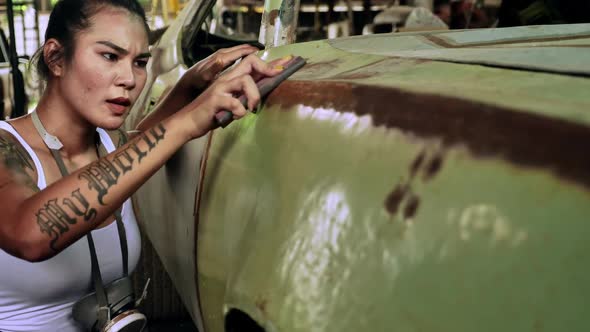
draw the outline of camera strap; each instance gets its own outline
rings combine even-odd
[[[97,314],[98,320],[98,326],[104,326],[110,319],[110,310],[107,296],[102,279],[93,239],[90,231],[87,235],[91,258],[91,270],[93,282],[99,306],[99,310]],[[69,174],[65,165],[59,153],[59,149],[63,146],[58,138],[48,133],[40,121],[37,113],[34,110],[31,114],[34,126],[50,151],[62,175],[65,176]],[[128,277],[128,251],[126,237],[126,233],[119,208],[114,213],[116,221],[122,255],[123,269],[124,277]],[[108,154],[98,136],[96,140],[97,151],[99,158]]]

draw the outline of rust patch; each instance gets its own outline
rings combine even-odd
[[[412,178],[415,177],[415,176],[419,170],[425,158],[426,152],[424,151],[422,151],[414,160],[411,164],[410,167],[410,175]]]
[[[408,59],[388,57],[361,66],[329,76],[324,76],[325,79],[334,80],[357,80],[370,78],[380,74],[384,69],[384,67],[390,67],[402,64],[409,65],[407,64],[419,65],[428,62],[432,62],[431,60],[417,59]],[[333,59],[335,60],[305,64],[301,71],[305,72],[309,71],[311,74],[328,72],[339,66],[342,61],[338,59]]]
[[[385,206],[388,212],[393,215],[396,214],[405,196],[407,195],[409,188],[407,185],[399,184],[387,197],[385,201]]]
[[[337,67],[341,62],[341,60],[337,59],[333,59],[335,60],[316,62],[312,62],[306,63],[304,67],[303,66],[302,71],[318,71],[316,70],[328,71],[332,69]]]
[[[434,156],[425,167],[425,171],[423,175],[423,178],[425,181],[430,180],[439,172],[442,167],[443,161],[443,157],[442,153],[438,153],[434,155]]]
[[[420,201],[418,197],[414,195],[412,195],[408,200],[406,203],[403,211],[403,215],[404,219],[409,219],[414,217],[415,216],[420,203]]]
[[[341,82],[311,81],[285,81],[271,93],[267,100],[267,105],[281,104],[283,111],[293,110],[294,106],[301,105],[317,108],[329,108],[341,112],[352,112],[360,116],[370,115],[374,125],[410,132],[420,137],[441,139],[443,146],[463,144],[476,156],[501,158],[519,166],[544,168],[553,172],[556,176],[577,182],[590,189],[590,154],[587,149],[590,138],[590,127],[567,121],[519,111],[503,107],[453,97],[430,94],[419,94],[390,87],[372,86]]]
[[[321,107],[330,108],[343,112],[352,111],[357,107],[357,99],[351,95],[353,87],[350,83],[338,82],[322,82],[300,81],[287,81],[280,84],[267,98],[265,104],[270,105],[279,104],[284,106],[281,110],[285,111],[297,105],[304,105],[317,108]],[[321,63],[311,64],[307,63],[303,69],[309,70],[311,66],[318,65]]]
[[[267,308],[268,300],[263,298],[258,298],[255,302],[255,306],[266,316],[267,314]]]
[[[370,72],[367,72],[363,73],[352,73],[344,74],[344,73],[336,75],[330,77],[330,79],[354,80],[357,79],[365,79],[370,78],[376,75],[378,73]]]
[[[438,46],[444,48],[459,48],[463,46],[461,45],[451,44],[444,39],[432,34],[425,34],[421,36],[424,38],[433,44],[433,45]]]
[[[275,26],[275,21],[279,14],[279,10],[275,9],[273,10],[272,10],[268,13],[268,17],[270,25]]]

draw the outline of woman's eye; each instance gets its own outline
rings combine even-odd
[[[102,56],[106,59],[110,61],[114,61],[117,60],[117,55],[112,53],[103,53]]]
[[[135,61],[136,65],[137,66],[141,68],[145,68],[147,66],[148,60],[137,60]]]

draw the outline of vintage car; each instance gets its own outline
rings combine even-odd
[[[305,57],[307,64],[270,94],[259,111],[184,146],[134,197],[142,226],[155,248],[199,331],[359,332],[364,331],[452,331],[456,332],[589,331],[590,323],[590,24],[372,35],[294,44],[260,51],[260,56],[269,60],[292,54]],[[128,118],[130,127],[150,111],[150,105],[194,60],[195,35],[207,10],[206,2],[192,1],[161,39],[152,65],[160,74],[150,100],[135,108]]]

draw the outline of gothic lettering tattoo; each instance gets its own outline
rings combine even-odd
[[[85,221],[91,221],[95,218],[97,213],[95,209],[90,207],[88,202],[84,196],[80,192],[80,188],[71,193],[74,200],[67,198],[64,199],[63,202],[70,210],[74,212],[76,216],[83,217]]]
[[[98,196],[98,200],[101,205],[105,205],[104,200],[104,196],[108,193],[110,188],[117,183],[121,175],[126,173],[132,169],[136,157],[138,165],[147,156],[148,152],[154,149],[159,142],[163,139],[166,132],[165,128],[161,124],[156,127],[143,134],[133,141],[121,152],[117,153],[112,161],[104,159],[91,165],[80,174],[79,178],[86,180],[88,183],[88,188],[97,192]],[[142,149],[137,143],[141,140],[147,144],[147,148]]]
[[[88,201],[82,196],[79,189],[71,193],[71,198],[67,198],[63,199],[63,204],[59,204],[57,199],[50,200],[45,206],[36,213],[37,222],[42,233],[45,233],[52,238],[50,245],[51,249],[56,250],[55,245],[60,235],[68,231],[70,225],[76,224],[76,217],[84,217],[84,221],[92,221],[96,216],[96,210],[90,207]],[[66,211],[66,206],[72,212],[74,216]]]
[[[108,192],[109,188],[116,184],[120,175],[115,166],[112,162],[105,160],[100,160],[99,162],[91,164],[88,168],[79,175],[79,178],[87,180],[89,189],[93,189],[97,191],[100,204],[105,205],[103,199]]]
[[[132,170],[136,160],[138,165],[147,155],[164,138],[166,131],[161,124],[141,135],[133,141],[123,150],[115,154],[112,160],[102,159],[91,164],[80,173],[78,178],[86,181],[89,189],[96,191],[98,201],[101,205],[105,205],[104,198],[108,193],[111,187],[118,183],[120,176]],[[49,201],[36,213],[37,221],[41,231],[51,237],[50,246],[52,250],[56,250],[55,246],[61,235],[69,231],[71,225],[75,225],[78,218],[83,218],[87,222],[93,221],[96,217],[97,213],[96,209],[92,207],[86,197],[81,193],[80,189],[76,189],[70,196],[61,200],[55,199]],[[138,146],[139,142],[145,142],[147,146]]]

